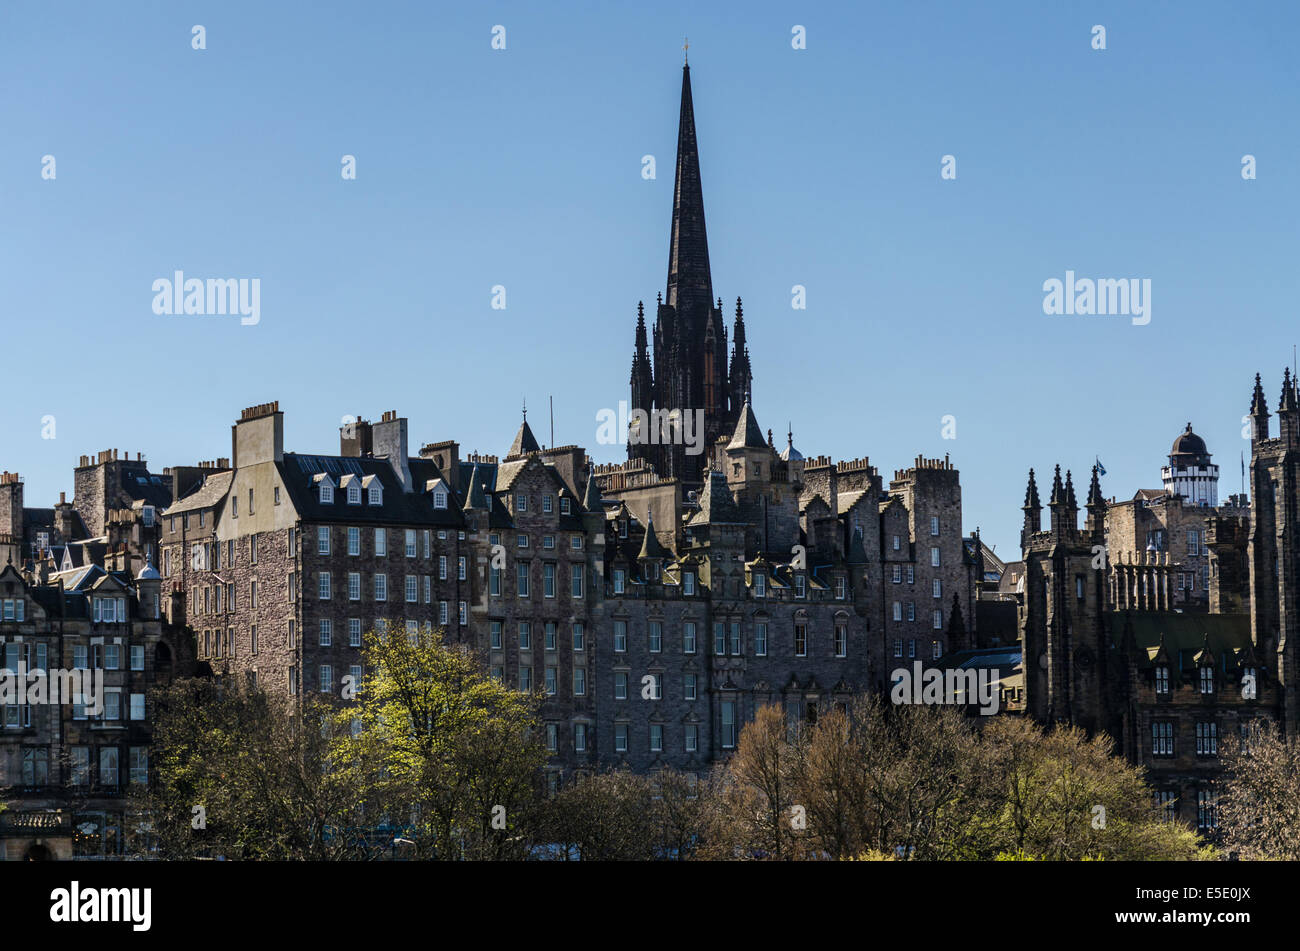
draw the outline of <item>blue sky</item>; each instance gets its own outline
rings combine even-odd
[[[1014,555],[1027,467],[1106,465],[1108,497],[1155,485],[1171,440],[1190,419],[1224,468],[1223,493],[1238,488],[1241,424],[1257,369],[1274,403],[1296,339],[1298,178],[1296,5],[1170,3],[692,3],[280,4],[276,3],[5,4],[0,10],[0,268],[6,345],[0,467],[23,473],[29,505],[52,505],[80,455],[111,447],[144,452],[155,469],[229,454],[229,427],[244,405],[279,399],[290,450],[335,451],[340,417],[395,409],[410,418],[413,443],[456,437],[465,451],[505,452],[526,398],[545,443],[547,397],[555,397],[555,442],[585,444],[602,463],[623,453],[595,443],[597,412],[626,399],[636,306],[664,288],[683,36],[688,35],[715,294],[744,298],[758,421],[783,438],[788,420],[805,455],[869,456],[887,477],[918,455],[950,455],[962,473],[965,527]],[[151,282],[179,268],[190,276],[261,278],[261,321],[154,315]],[[1151,279],[1152,320],[1044,316],[1042,283],[1065,274]],[[942,155],[956,156],[957,180],[940,180]],[[657,157],[658,179],[641,179],[642,155]],[[356,155],[357,180],[341,179],[342,155]],[[1107,50],[1091,49],[1092,25],[1107,27]],[[791,309],[792,285],[807,287],[807,310]],[[1242,180],[1242,155],[1256,156],[1258,179]],[[192,25],[205,26],[207,50],[191,49]],[[790,48],[793,25],[806,27],[807,49]],[[495,24],[506,26],[506,50],[490,48]],[[508,293],[504,312],[489,307],[496,284]],[[40,177],[45,154],[56,157],[56,180]],[[941,417],[952,414],[957,438],[943,439]],[[56,439],[42,439],[42,417],[54,416]]]

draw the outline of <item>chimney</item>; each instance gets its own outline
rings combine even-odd
[[[384,413],[380,422],[372,425],[373,453],[374,457],[388,459],[405,492],[413,492],[413,481],[408,462],[408,420],[404,417],[398,417],[395,410]]]
[[[370,457],[373,453],[372,424],[358,415],[353,420],[340,427],[340,455],[347,457]]]
[[[20,541],[23,535],[24,527],[23,498],[23,484],[18,473],[5,471],[0,476],[0,534],[8,535]]]
[[[283,415],[276,401],[247,407],[242,411],[240,419],[232,428],[232,455],[235,467],[255,465],[261,463],[282,461],[283,455]]]

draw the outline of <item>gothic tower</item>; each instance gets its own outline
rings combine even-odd
[[[753,387],[740,302],[737,298],[735,345],[728,364],[728,332],[722,312],[722,301],[713,297],[689,67],[685,65],[683,73],[666,295],[660,295],[651,336],[647,337],[643,307],[639,305],[631,379],[631,405],[633,416],[628,435],[629,457],[648,460],[660,476],[700,484],[717,439],[730,436]],[[703,433],[698,432],[697,420],[702,420]]]

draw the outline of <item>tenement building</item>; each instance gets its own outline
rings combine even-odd
[[[1217,821],[1217,791],[1222,745],[1227,738],[1246,738],[1255,722],[1280,723],[1289,735],[1298,727],[1296,638],[1300,635],[1300,574],[1296,562],[1300,521],[1300,396],[1288,370],[1284,372],[1277,435],[1270,434],[1270,414],[1258,375],[1251,405],[1250,508],[1239,495],[1219,507],[1208,453],[1190,428],[1176,441],[1166,473],[1194,481],[1163,497],[1164,519],[1152,518],[1146,531],[1168,533],[1164,539],[1152,538],[1145,552],[1124,548],[1142,535],[1132,507],[1103,500],[1095,466],[1082,529],[1069,473],[1062,482],[1058,466],[1050,494],[1050,527],[1044,528],[1035,475],[1030,471],[1022,536],[1024,568],[1018,615],[1029,714],[1044,722],[1063,722],[1110,734],[1125,757],[1144,766],[1167,813],[1212,834]],[[1208,604],[1195,607],[1187,597],[1178,598],[1177,576],[1198,553],[1207,560],[1197,577],[1209,581]],[[1187,538],[1187,547],[1169,551],[1169,540]]]

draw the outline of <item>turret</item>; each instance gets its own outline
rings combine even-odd
[[[1041,518],[1042,508],[1035,479],[1034,470],[1030,467],[1025,499],[1023,507],[1024,519],[1021,540],[1022,549],[1027,547],[1029,536],[1042,531]]]
[[[1269,419],[1270,415],[1261,382],[1260,374],[1256,373],[1252,401],[1249,414],[1252,420],[1252,441],[1257,442],[1266,441],[1269,437]]]
[[[1291,377],[1289,367],[1284,372],[1283,388],[1278,407],[1279,429],[1279,437],[1286,446],[1294,446],[1300,439],[1300,408],[1297,400],[1296,383]]]

